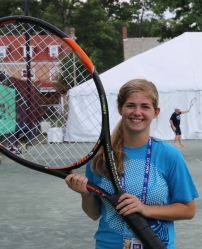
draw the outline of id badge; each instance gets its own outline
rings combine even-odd
[[[137,238],[124,238],[123,241],[123,249],[143,249],[143,245],[141,241]]]
[[[134,233],[125,222],[124,227],[124,234],[123,245],[123,249],[143,249],[143,245],[142,243],[137,237]]]

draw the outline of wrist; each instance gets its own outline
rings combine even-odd
[[[90,191],[86,190],[85,192],[80,193],[82,198],[86,198],[87,196],[87,198],[92,196],[92,193]]]
[[[150,217],[149,210],[150,206],[144,204],[144,206],[143,210],[141,214],[146,218],[149,218]]]

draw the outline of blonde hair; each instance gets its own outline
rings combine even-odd
[[[128,97],[131,93],[136,92],[143,91],[146,95],[147,97],[151,99],[154,109],[157,110],[159,101],[158,92],[155,85],[153,83],[143,79],[136,79],[130,81],[126,83],[120,88],[117,99],[117,104],[119,108],[122,108]],[[123,146],[123,134],[122,119],[121,119],[116,126],[113,131],[111,135],[111,142],[114,155],[115,162],[117,170],[118,176],[120,176],[124,168],[124,163],[123,159],[124,155]],[[104,150],[102,146],[94,158],[92,164],[92,169],[95,170],[98,175],[104,175],[108,177],[109,177],[109,175],[107,169],[105,165],[105,161]]]

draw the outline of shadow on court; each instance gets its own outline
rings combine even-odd
[[[93,235],[96,230],[98,223],[89,219],[81,210],[80,196],[72,191],[68,189],[64,180],[42,173],[28,169],[12,161],[2,155],[0,167],[0,248],[5,249],[94,249],[94,243]],[[185,140],[187,147],[180,149],[187,162],[198,190],[200,197],[196,199],[197,209],[197,213],[194,219],[186,221],[177,221],[175,224],[177,234],[176,243],[177,249],[202,248],[202,238],[201,234],[202,228],[202,156],[202,140]],[[79,169],[78,173],[84,173],[84,169]],[[172,143],[172,141],[167,142]]]

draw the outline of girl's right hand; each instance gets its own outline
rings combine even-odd
[[[86,187],[87,185],[88,180],[85,176],[81,175],[76,175],[72,173],[68,175],[65,179],[66,182],[69,188],[81,194],[89,194],[89,192]]]

